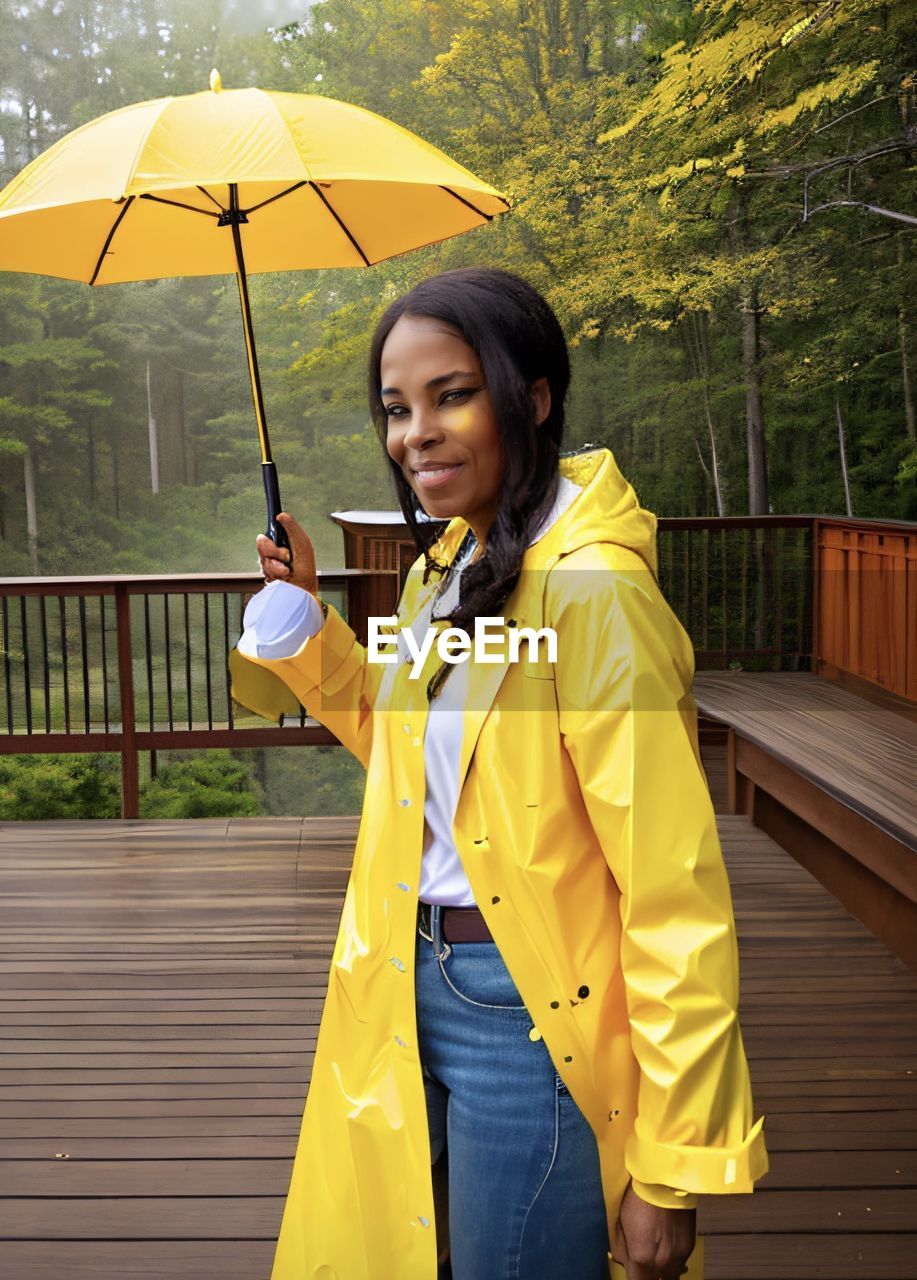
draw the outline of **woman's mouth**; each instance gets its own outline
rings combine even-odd
[[[433,489],[444,487],[460,470],[463,464],[456,464],[414,471],[415,478],[420,486],[425,489]]]

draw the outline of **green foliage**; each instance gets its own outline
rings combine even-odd
[[[102,819],[120,817],[120,767],[117,755],[0,755],[0,820]],[[215,749],[204,752],[170,752],[155,778],[141,783],[140,806],[142,818],[175,818],[253,816],[262,812],[261,791],[250,765],[234,758],[228,751]]]
[[[141,790],[141,816],[148,818],[197,818],[235,816],[255,816],[262,812],[260,788],[254,779],[250,768],[238,760],[227,750],[212,750],[205,752],[171,752],[169,762],[158,771],[157,777],[148,781]]]
[[[35,755],[0,755],[0,820],[37,820],[117,817],[120,813],[120,781],[116,756],[92,756],[35,754]]]
[[[354,757],[342,747],[322,747],[274,748],[261,751],[249,750],[233,751],[236,758],[248,762],[257,773],[264,791],[264,812],[273,816],[338,816],[355,814],[361,812],[367,772]]]

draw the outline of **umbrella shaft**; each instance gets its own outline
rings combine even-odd
[[[251,385],[263,464],[272,461],[255,341],[241,236],[240,221],[234,217],[231,222],[231,231],[236,259],[238,283]],[[230,199],[231,213],[238,214],[238,189],[236,184],[230,184]]]

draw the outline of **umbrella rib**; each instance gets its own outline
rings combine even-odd
[[[150,193],[142,193],[139,198],[153,201],[199,213],[206,217],[219,218],[218,214],[176,201],[154,195]]]
[[[197,185],[197,189],[203,194],[219,209],[221,213],[225,212],[222,204],[208,191],[202,185]]]
[[[283,191],[266,199],[255,205],[243,210],[246,215],[250,214],[281,198],[294,192],[305,185],[309,185],[307,180],[301,180],[291,186]]]
[[[104,259],[116,232],[120,224],[134,200],[134,196],[130,196],[122,206],[115,220],[108,233],[91,277],[88,282],[90,286],[94,285],[99,273]]]
[[[443,190],[488,222],[492,221],[494,215],[485,213],[469,201],[447,186],[441,185],[441,189]]]
[[[359,254],[365,265],[370,266],[371,264],[368,258],[352,234],[333,207],[318,187],[315,181],[310,181],[309,184],[319,197]]]

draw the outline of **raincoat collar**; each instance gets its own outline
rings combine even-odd
[[[622,474],[610,448],[592,448],[562,456],[559,461],[558,472],[580,487],[582,491],[549,529],[526,550],[523,569],[548,569],[561,558],[582,546],[597,542],[612,542],[625,546],[638,553],[653,573],[657,573],[656,533],[657,519],[653,513],[641,507],[632,486]],[[462,517],[455,517],[430,549],[430,556],[450,564],[470,526]]]
[[[507,617],[506,627],[542,627],[544,623],[544,589],[549,572],[558,561],[580,547],[598,542],[621,544],[637,553],[656,575],[656,515],[640,507],[633,488],[622,475],[610,450],[606,448],[590,449],[561,457],[558,470],[582,490],[554,523],[524,553],[521,580],[503,607]],[[461,791],[483,725],[508,669],[509,657],[486,664],[470,664],[459,769],[459,787]],[[455,517],[430,550],[432,555],[450,564],[470,526],[462,517]],[[420,714],[424,720],[428,709],[421,705]]]

